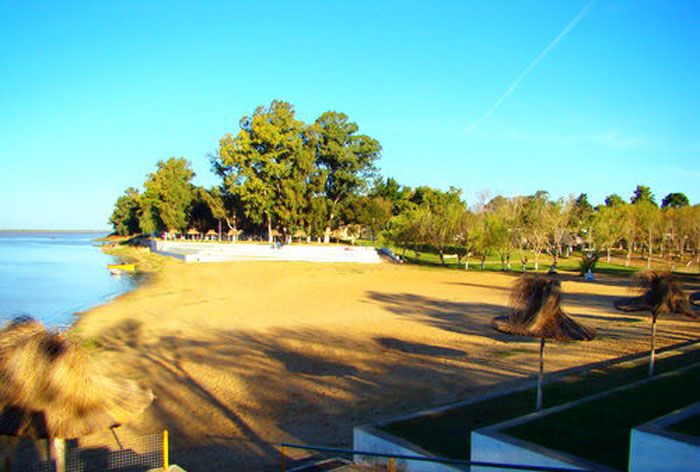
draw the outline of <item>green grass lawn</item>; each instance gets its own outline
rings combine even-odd
[[[394,248],[390,248],[409,263],[426,266],[437,266],[464,270],[464,260],[460,263],[456,257],[448,257],[443,265],[440,261],[438,254],[427,252],[420,253],[420,257],[416,257],[415,253],[411,250],[405,250]],[[639,267],[620,265],[599,261],[594,272],[615,275],[630,275],[638,271]],[[570,257],[559,257],[557,270],[578,273],[581,257],[580,253],[572,253]],[[487,258],[484,271],[502,271],[500,258],[494,255]],[[522,272],[522,264],[520,260],[518,251],[514,251],[511,255],[511,272]],[[547,271],[552,263],[552,257],[543,253],[539,260],[539,271]],[[481,259],[476,257],[469,257],[469,270],[481,271]],[[531,255],[526,265],[526,271],[535,271],[534,262]]]
[[[667,427],[668,430],[673,431],[691,436],[700,437],[700,414],[696,414],[696,415],[689,417],[684,420],[674,424]]]
[[[635,427],[695,402],[697,398],[693,393],[700,384],[700,365],[683,372],[672,372],[669,376],[626,390],[621,391],[602,398],[507,429],[503,433],[553,449],[569,453],[621,470],[627,470],[630,430]]]
[[[495,424],[534,412],[536,389],[531,388],[460,407],[436,414],[389,424],[379,428],[388,433],[400,437],[425,449],[438,456],[462,459],[470,459],[470,434],[472,430]],[[544,393],[545,408],[567,403],[597,393],[646,378],[649,367],[643,360],[635,364],[627,363],[604,367],[581,374],[572,374],[545,386]],[[683,354],[657,360],[658,372],[670,371],[700,361],[700,347]]]

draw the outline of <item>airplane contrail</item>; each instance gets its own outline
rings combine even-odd
[[[535,68],[567,35],[584,17],[595,1],[591,0],[568,24],[529,64],[516,78],[487,111],[477,120],[467,128],[466,133],[468,135],[472,134],[475,130],[490,118],[502,104],[516,89],[519,85]]]

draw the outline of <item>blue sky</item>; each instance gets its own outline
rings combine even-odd
[[[589,1],[419,1],[141,2],[41,2],[0,0],[0,194],[0,228],[105,229],[113,203],[127,186],[139,186],[158,160],[181,155],[191,160],[200,185],[215,185],[206,156],[225,132],[235,132],[239,118],[276,97],[295,104],[299,117],[310,122],[325,110],[343,111],[383,145],[382,173],[409,185],[458,186],[469,203],[483,190],[511,195],[546,189],[555,197],[586,192],[595,204],[614,191],[627,198],[638,183],[651,186],[658,200],[671,191],[685,192],[693,203],[700,203],[700,5],[700,1],[597,0],[580,16]]]

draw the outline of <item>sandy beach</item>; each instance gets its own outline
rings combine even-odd
[[[475,390],[536,373],[537,341],[498,334],[488,325],[493,317],[507,313],[508,289],[516,274],[432,269],[413,266],[246,262],[186,265],[173,259],[161,258],[160,267],[141,288],[82,315],[75,329],[93,348],[94,354],[112,362],[116,370],[151,387],[158,398],[142,417],[116,430],[119,438],[144,435],[169,429],[173,444],[172,458],[188,470],[277,470],[278,459],[274,442],[284,441],[332,446],[350,446],[352,427],[397,414],[462,399]],[[649,330],[648,315],[615,312],[612,300],[631,295],[628,279],[601,275],[594,284],[563,273],[563,308],[577,320],[598,329],[598,339],[588,343],[548,343],[546,367],[548,372],[647,350]],[[700,324],[674,316],[660,318],[658,343],[659,347],[700,337]],[[80,439],[83,446],[118,447],[113,436],[108,432]]]

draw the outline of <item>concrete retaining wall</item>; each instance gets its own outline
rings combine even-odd
[[[151,250],[156,253],[177,258],[187,263],[196,262],[257,261],[300,261],[311,262],[380,263],[381,259],[373,247],[364,247],[331,245],[327,246],[307,245],[287,245],[279,247],[265,244],[230,243],[226,244],[216,243],[151,240]]]
[[[423,457],[430,457],[434,455],[408,442],[368,426],[358,426],[353,429],[353,449],[368,452],[387,454],[409,455]],[[461,472],[469,469],[443,464],[427,462],[406,460],[395,460],[396,471],[415,472]],[[364,456],[356,455],[353,459],[356,464],[387,464],[388,459],[380,458],[369,458]]]
[[[674,431],[670,431],[665,428],[700,413],[700,402],[660,418],[633,429],[631,433],[630,448],[629,472],[669,471],[688,472],[700,470],[700,438],[686,435]]]
[[[565,454],[522,441],[512,437],[492,432],[486,433],[477,431],[471,432],[471,460],[475,461],[508,464],[566,468],[578,470],[600,470],[602,469],[587,467],[575,463],[580,461]],[[485,472],[498,471],[508,472],[512,469],[472,466],[471,472]]]

